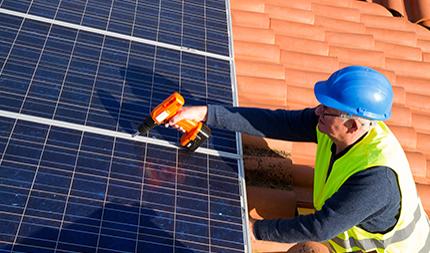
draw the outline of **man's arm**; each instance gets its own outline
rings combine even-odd
[[[207,115],[207,124],[211,127],[246,133],[251,135],[293,141],[301,141],[316,142],[316,127],[318,120],[314,108],[309,108],[302,110],[272,110],[255,108],[235,107],[226,107],[215,105],[209,105]]]
[[[256,221],[254,225],[254,232],[257,239],[282,242],[325,241],[347,230],[353,226],[357,225],[370,232],[377,232],[382,233],[395,225],[396,219],[400,206],[400,194],[395,173],[390,168],[384,167],[376,167],[358,173],[349,178],[335,194],[331,198],[327,200],[322,209],[314,214],[300,216],[289,219],[265,220]]]

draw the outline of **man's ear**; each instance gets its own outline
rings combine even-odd
[[[353,119],[349,119],[345,121],[344,125],[346,126],[348,130],[347,131],[348,133],[352,133],[358,130],[359,128],[359,122],[355,119],[351,118]]]

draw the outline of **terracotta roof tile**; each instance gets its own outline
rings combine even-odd
[[[392,125],[408,127],[412,127],[412,113],[410,109],[408,107],[399,105],[393,105],[392,110],[392,114],[391,118],[387,121],[387,124]]]
[[[238,26],[234,26],[233,28],[234,38],[235,42],[237,40],[244,41],[261,43],[274,44],[275,40],[275,34],[272,30],[268,29],[251,28]]]
[[[424,155],[428,158],[430,158],[430,134],[421,133],[417,133],[417,149],[422,151]]]
[[[430,102],[430,96],[412,93],[406,92],[406,102],[410,108],[417,110],[429,111],[430,109],[430,105],[429,100]]]
[[[356,64],[374,67],[385,67],[385,60],[384,53],[380,51],[372,50],[368,50],[353,48],[349,48],[334,46],[330,46],[330,51],[329,55],[337,58],[339,62],[347,63],[350,65]]]
[[[408,60],[421,61],[422,59],[422,53],[421,49],[417,47],[406,46],[385,42],[379,41],[375,41],[375,49],[376,49],[385,53],[384,54],[388,57],[392,58],[396,58]]]
[[[393,102],[394,105],[398,104],[401,105],[405,105],[406,103],[406,93],[404,87],[396,86],[392,86],[394,95]]]
[[[428,156],[426,161],[427,163],[427,173],[426,178],[427,184],[429,184],[430,186],[430,159],[428,159]],[[430,201],[430,199],[427,200]]]
[[[430,39],[428,40],[419,38],[417,41],[417,46],[421,48],[422,50],[422,51],[426,52],[430,52]]]
[[[417,184],[417,190],[420,196],[423,203],[423,206],[426,212],[429,213],[430,213],[430,185],[427,185]]]
[[[397,84],[397,76],[395,72],[384,68],[374,68],[378,71],[384,75],[389,80],[392,85],[396,86]]]
[[[324,16],[337,19],[351,21],[355,22],[359,22],[360,20],[360,13],[358,9],[345,7],[335,6],[320,4],[319,0],[318,3],[314,2],[313,4],[312,2],[312,10],[315,14],[320,16]]]
[[[276,5],[266,4],[265,8],[265,12],[271,17],[269,18],[291,21],[300,23],[313,24],[314,22],[314,13],[308,10],[306,10],[295,8],[278,6]]]
[[[373,35],[376,40],[377,40],[394,43],[396,44],[410,46],[416,46],[417,42],[417,36],[415,32],[394,30],[382,28],[378,28],[366,27],[366,32]]]
[[[358,9],[364,14],[368,14],[386,16],[392,16],[390,12],[385,8],[382,6],[378,4],[373,4],[368,2],[362,1],[352,1],[351,7],[357,8]]]
[[[365,26],[361,23],[342,20],[327,17],[323,16],[316,15],[314,25],[319,26],[326,28],[331,31],[347,32],[350,33],[352,32],[357,33],[365,33]]]
[[[413,28],[414,30],[417,34],[419,39],[421,39],[430,40],[430,36],[429,31],[427,28],[420,25],[415,25]]]
[[[252,12],[246,11],[233,10],[232,13],[232,24],[235,26],[249,27],[260,28],[269,28],[270,22],[269,16],[267,14],[263,13]]]
[[[429,20],[430,18],[430,6],[428,0],[418,0],[414,1],[410,1],[409,9],[408,14],[409,19],[414,22],[421,22],[425,20]]]
[[[398,75],[396,80],[398,85],[400,85],[405,88],[406,91],[419,94],[426,95],[430,96],[430,79],[418,78],[407,76]]]
[[[283,35],[298,37],[303,38],[315,40],[324,41],[325,37],[324,29],[320,27],[317,27],[313,25],[301,23],[282,20],[276,19],[271,19],[271,28],[276,34]]]
[[[266,3],[278,6],[285,7],[295,8],[300,9],[307,10],[311,10],[311,6],[312,2],[311,0],[291,1],[279,0],[265,0]]]
[[[267,147],[274,150],[285,150],[288,154],[291,149],[292,143],[287,141],[283,141],[274,139],[264,138],[254,136],[246,135],[248,134],[244,134],[242,135],[244,143],[246,143],[246,147],[261,149],[263,147]]]
[[[429,129],[430,123],[430,113],[425,113],[421,111],[412,111],[412,124],[414,128],[422,133],[425,133],[430,134],[430,127]]]
[[[295,154],[306,156],[314,156],[316,152],[316,147],[318,146],[314,143],[302,142],[293,142],[292,147],[293,151],[294,149]]]
[[[329,51],[328,44],[325,42],[314,40],[300,38],[288,36],[279,35],[275,35],[275,42],[280,48],[285,50],[305,53],[321,55],[328,55]]]
[[[424,63],[425,62],[429,62],[430,64],[430,53],[423,53],[422,55]]]
[[[365,26],[370,27],[379,28],[383,28],[393,30],[406,31],[410,31],[412,26],[414,26],[414,25],[403,18],[394,17],[390,16],[370,15],[371,14],[362,14],[361,17],[361,21]]]
[[[398,12],[403,16],[407,16],[407,13],[405,9],[405,5],[404,0],[386,0],[384,1],[374,1],[376,2],[384,5],[386,8],[394,10]]]
[[[280,63],[280,50],[278,46],[274,45],[258,43],[250,42],[238,41],[234,41],[236,59],[241,59],[259,61],[265,62]]]
[[[414,61],[399,59],[392,58],[386,57],[385,61],[386,67],[387,69],[395,71],[397,75],[410,76],[420,78],[426,78],[430,79],[430,63],[422,62],[418,61]]]
[[[326,72],[318,72],[313,70],[305,69],[298,69],[286,68],[285,70],[286,80],[291,83],[293,83],[297,86],[308,87],[313,88],[314,84],[318,81],[325,80],[329,77],[330,73]]]
[[[356,0],[346,0],[342,1],[334,0],[312,0],[313,3],[323,4],[325,5],[339,7],[350,7],[352,6],[352,2]]]
[[[390,128],[397,138],[403,147],[409,150],[415,150],[416,148],[416,142],[417,142],[416,138],[416,134],[415,130],[411,127],[407,127],[391,125]]]
[[[426,172],[427,162],[424,155],[418,152],[406,152],[406,155],[411,169],[414,176],[415,177],[426,178]]]
[[[286,104],[293,103],[305,105],[313,104],[315,105],[317,104],[317,100],[316,100],[314,95],[313,88],[310,87],[308,88],[294,86],[290,84],[287,88],[287,99]]]
[[[310,54],[300,53],[285,50],[281,50],[281,62],[287,67],[302,69],[311,69],[315,71],[326,72],[332,72],[338,69],[339,64],[338,63],[337,58],[328,56],[323,56]]]
[[[373,36],[368,34],[359,34],[355,33],[339,32],[327,31],[326,34],[326,38],[327,42],[331,45],[341,46],[351,48],[367,49],[371,49],[374,48],[375,44]]]
[[[241,94],[239,98],[243,100],[255,101],[255,93],[259,94],[258,98],[261,104],[271,107],[278,105],[278,107],[284,106],[286,102],[286,98],[287,88],[284,80],[271,79],[267,78],[259,78],[239,75],[237,78],[238,93]],[[252,89],[248,88],[252,86]]]
[[[313,167],[315,162],[315,161],[314,157],[299,155],[296,150],[292,150],[291,154],[291,158],[293,162],[293,164],[300,165],[304,165]]]
[[[295,203],[295,196],[294,192],[290,191],[281,190],[262,187],[251,186],[247,186],[246,189],[248,194],[247,199],[249,210],[252,217],[261,219],[262,218],[268,219],[284,217],[289,217],[293,216],[296,208]],[[290,200],[288,205],[280,205],[282,202],[282,200]],[[268,195],[271,198],[267,198]]]
[[[247,76],[267,78],[280,79],[285,79],[285,73],[283,65],[277,64],[263,63],[252,61],[243,60],[237,59],[235,63],[236,67],[236,72],[238,76],[242,75]]]
[[[230,1],[230,8],[233,10],[238,10],[255,12],[259,12],[263,13],[265,5],[263,1],[257,0],[233,0],[235,1]]]
[[[314,170],[312,167],[306,166],[299,166],[295,167],[292,167],[291,170],[292,179],[294,186],[301,186],[305,187],[312,188],[313,184]]]

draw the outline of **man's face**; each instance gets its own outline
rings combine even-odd
[[[322,132],[326,134],[333,140],[342,140],[346,134],[348,130],[345,124],[346,120],[340,116],[343,114],[338,110],[322,105],[318,105],[315,111],[316,115],[319,117],[318,124],[318,129]]]

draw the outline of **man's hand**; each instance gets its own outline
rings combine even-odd
[[[249,234],[250,232],[251,241],[255,241],[257,240],[254,234],[254,224],[256,220],[249,216]]]
[[[184,107],[166,124],[165,125],[166,127],[171,126],[183,132],[184,130],[180,128],[177,124],[180,121],[185,119],[192,120],[196,122],[206,121],[207,117],[207,106],[191,106],[189,107]]]

